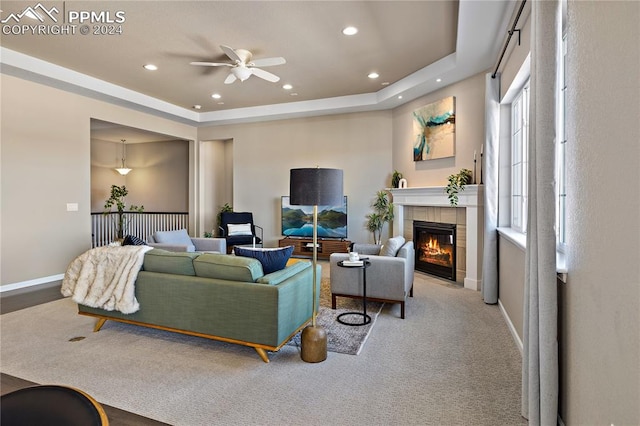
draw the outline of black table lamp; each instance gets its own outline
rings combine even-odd
[[[317,271],[317,223],[318,205],[338,205],[342,203],[343,197],[343,171],[339,169],[311,168],[290,169],[290,204],[313,206],[313,302],[312,324],[304,329],[301,336],[301,358],[306,362],[320,362],[325,360],[327,356],[327,332],[316,324],[317,310],[316,302],[317,294],[316,289]]]

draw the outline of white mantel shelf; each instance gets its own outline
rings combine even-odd
[[[456,207],[465,208],[466,216],[466,276],[464,280],[464,287],[476,291],[481,289],[483,240],[484,226],[484,185],[466,185],[463,191],[458,193],[458,203]],[[432,186],[430,187],[415,187],[389,190],[392,194],[395,208],[394,235],[405,235],[404,228],[404,206],[424,206],[451,207],[444,186]]]
[[[445,186],[431,186],[429,187],[417,187],[398,189],[389,189],[393,196],[394,205],[431,206],[450,207],[450,203],[445,190]],[[457,207],[474,207],[483,206],[484,202],[484,185],[466,185],[463,191],[458,193],[459,200]]]

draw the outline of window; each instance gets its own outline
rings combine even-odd
[[[528,81],[517,95],[512,104],[511,111],[511,221],[511,227],[520,232],[525,233],[527,225],[527,204],[528,196],[527,192],[528,178],[528,131],[529,109],[529,83]]]

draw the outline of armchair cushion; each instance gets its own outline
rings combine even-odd
[[[253,235],[250,222],[245,224],[229,224],[227,225],[228,229],[228,236],[241,236],[239,235],[247,236],[251,236]]]
[[[381,247],[379,255],[384,256],[388,256],[395,257],[400,249],[405,243],[405,238],[401,236],[397,236],[387,240],[383,246]]]
[[[226,240],[223,238],[212,238],[196,237],[192,237],[191,240],[195,247],[196,252],[209,252],[226,253]]]
[[[376,244],[358,243],[353,243],[351,251],[356,252],[362,255],[380,255],[381,245]]]
[[[255,248],[235,247],[234,252],[236,256],[251,257],[259,260],[262,265],[264,273],[267,274],[284,269],[293,251],[294,247],[292,246],[286,246],[288,247],[267,249],[259,248]]]
[[[162,244],[181,245],[186,246],[186,252],[195,252],[195,247],[191,239],[188,234],[186,229],[178,229],[180,230],[164,231],[159,231],[155,232],[154,237],[155,241]]]

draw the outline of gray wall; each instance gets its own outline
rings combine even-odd
[[[104,203],[109,198],[111,185],[125,185],[129,193],[126,199],[128,205],[143,205],[146,212],[187,212],[189,208],[189,141],[165,141],[128,144],[126,150],[126,165],[133,170],[124,177],[113,169],[121,164],[122,143],[91,139],[91,212],[100,212],[104,211]]]
[[[568,211],[568,282],[565,289],[564,324],[562,329],[564,352],[561,363],[566,385],[561,394],[561,413],[567,425],[593,424],[640,425],[640,119],[640,1],[591,2],[569,1],[568,78]]]
[[[232,141],[233,151],[233,205],[235,211],[250,211],[254,213],[254,221],[264,228],[265,246],[276,247],[281,236],[280,197],[289,193],[289,172],[291,168],[314,167],[338,168],[344,170],[344,192],[348,197],[348,238],[355,241],[371,241],[371,236],[364,226],[366,214],[370,212],[370,205],[376,191],[389,186],[392,171],[391,160],[391,111],[357,113],[234,125],[201,127],[198,133],[200,141],[223,140]]]
[[[499,242],[499,300],[503,308],[506,312],[513,327],[521,343],[523,338],[523,303],[525,276],[525,250],[508,238],[500,235]]]
[[[445,186],[449,175],[457,173],[463,168],[473,170],[473,153],[477,150],[478,160],[481,146],[484,140],[484,72],[457,83],[446,86],[439,90],[398,107],[393,112],[393,143],[392,147],[393,163],[392,169],[400,171],[407,180],[409,187],[440,186]],[[456,96],[455,157],[424,161],[413,162],[413,146],[416,138],[413,132],[413,111],[428,104],[449,96]]]
[[[0,276],[2,285],[27,282],[48,282],[65,271],[67,265],[76,256],[91,247],[91,194],[90,123],[93,118],[170,135],[187,140],[196,140],[196,128],[24,80],[0,73],[2,114],[1,139],[1,211]],[[67,203],[78,203],[78,211],[66,211]]]

